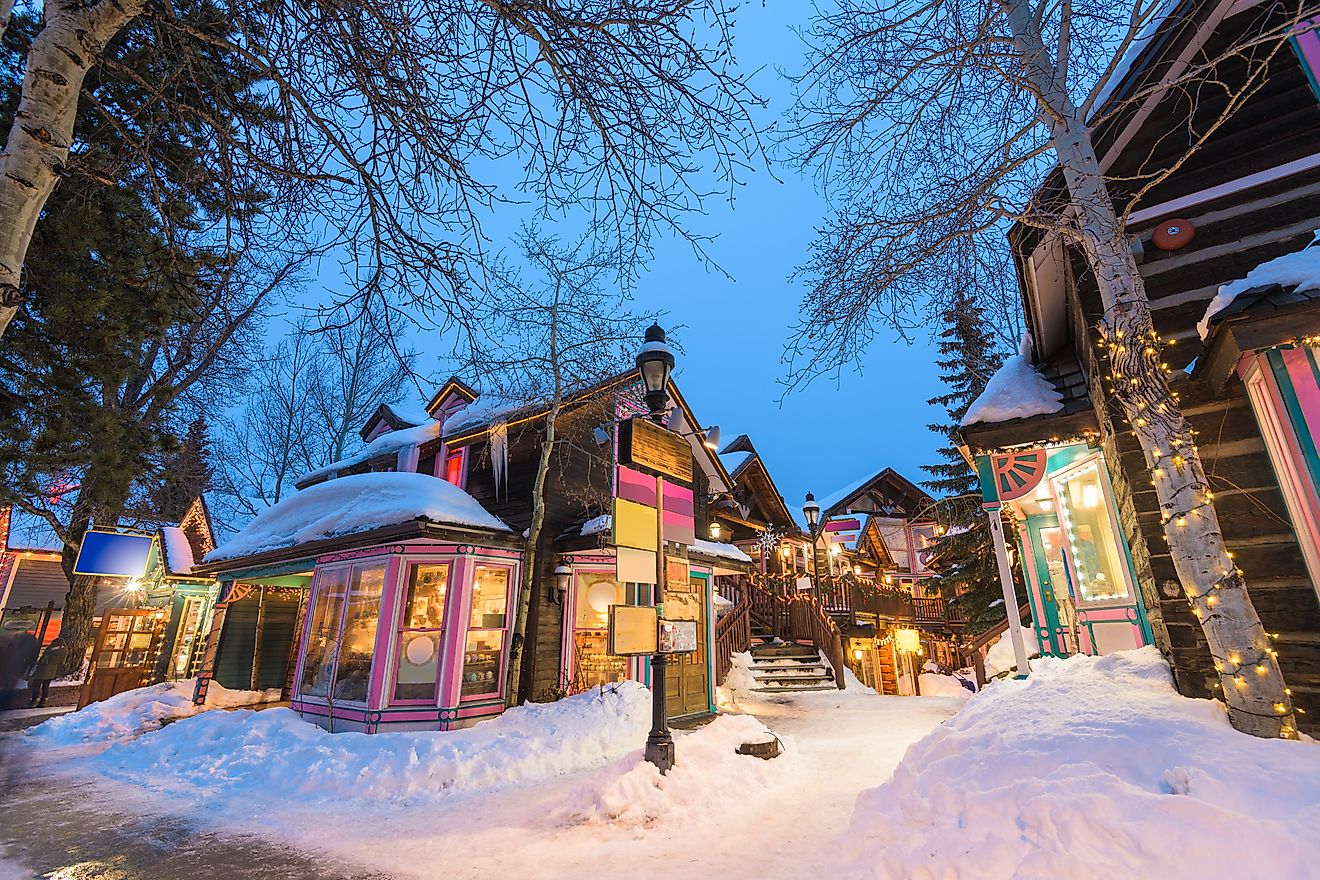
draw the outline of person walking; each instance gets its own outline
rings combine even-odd
[[[29,676],[29,707],[45,707],[52,680],[57,676],[63,655],[66,649],[65,642],[61,637],[56,637],[45,649],[35,663]]]

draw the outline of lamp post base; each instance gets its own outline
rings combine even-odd
[[[645,760],[655,765],[663,776],[675,764],[675,745],[670,731],[667,725],[666,702],[666,675],[667,657],[662,654],[655,654],[651,660],[651,687],[653,699],[653,726],[648,736],[644,754]]]
[[[664,730],[663,734],[658,735],[654,732],[648,736],[644,754],[645,760],[655,765],[662,775],[674,766],[675,760],[675,744],[668,730]]]

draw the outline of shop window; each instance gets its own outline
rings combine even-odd
[[[399,631],[394,699],[398,701],[431,701],[435,700],[443,630],[443,624],[450,567],[447,562],[411,565],[401,627]]]
[[[353,571],[338,653],[333,697],[337,701],[366,702],[379,618],[380,602],[384,582],[385,564],[378,563],[369,566],[355,567]]]
[[[1068,555],[1074,575],[1073,583],[1082,604],[1129,601],[1133,598],[1123,541],[1119,534],[1113,514],[1113,506],[1104,477],[1097,461],[1093,461],[1053,478],[1056,494],[1062,503],[1061,511],[1068,542]]]
[[[465,472],[464,463],[464,450],[460,449],[448,452],[444,460],[444,479],[459,488],[463,488]]]
[[[340,568],[318,572],[313,609],[311,613],[300,691],[303,695],[324,697],[328,695],[333,673],[348,576],[348,570]]]
[[[628,676],[627,658],[609,654],[607,648],[609,606],[616,604],[626,604],[627,596],[624,586],[616,582],[609,572],[585,572],[577,575],[575,589],[573,631],[574,665],[571,676],[571,686],[574,691],[584,691],[596,686],[624,680]]]
[[[485,696],[499,693],[502,687],[501,674],[501,660],[507,620],[510,568],[478,566],[475,572],[465,652],[461,692],[463,697]]]

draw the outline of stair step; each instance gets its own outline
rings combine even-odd
[[[768,656],[777,657],[819,657],[819,652],[814,648],[795,645],[762,645],[758,646],[751,646],[750,651],[754,657]]]
[[[784,693],[837,690],[837,686],[833,684],[828,685],[810,686],[780,687],[758,687],[751,689],[755,692],[768,693]]]
[[[826,670],[827,665],[817,660],[816,661],[800,662],[793,661],[789,662],[768,662],[754,661],[751,667],[755,671],[770,671],[777,670],[806,671],[814,669]]]

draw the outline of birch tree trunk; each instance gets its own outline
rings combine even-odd
[[[73,133],[82,84],[89,69],[97,60],[105,44],[142,10],[145,0],[99,0],[90,6],[75,0],[47,0],[44,7],[44,25],[28,53],[21,96],[0,161],[0,336],[4,332],[21,304],[20,276],[35,225],[45,203],[64,172]],[[11,8],[13,0],[0,0]]]
[[[1191,430],[1169,385],[1161,354],[1163,345],[1154,327],[1151,309],[1133,253],[1113,206],[1085,119],[1070,99],[1024,0],[1006,0],[1004,7],[1050,135],[1075,213],[1073,233],[1078,237],[1097,281],[1105,312],[1100,328],[1100,343],[1110,363],[1112,389],[1146,457],[1174,567],[1193,612],[1202,626],[1217,670],[1231,723],[1240,731],[1262,737],[1297,738],[1294,710],[1272,647],[1248,593],[1246,583],[1226,549],[1211,492]]]

